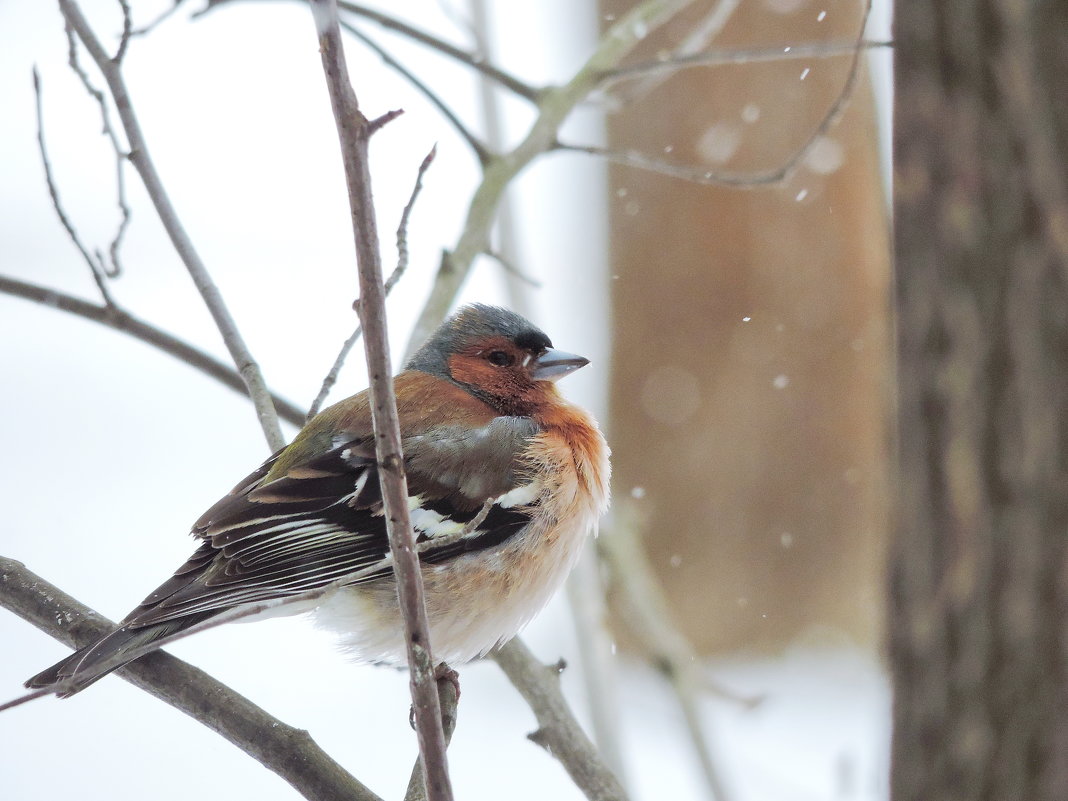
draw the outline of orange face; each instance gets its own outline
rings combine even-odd
[[[448,368],[453,379],[471,387],[505,414],[529,415],[541,405],[555,401],[556,391],[551,381],[536,381],[532,374],[538,354],[521,347],[506,337],[496,336],[479,340],[449,357]]]

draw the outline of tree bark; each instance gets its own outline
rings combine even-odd
[[[894,801],[1017,799],[1060,801],[1068,797],[1068,537],[1068,180],[1065,117],[1068,112],[1068,3],[1007,0],[899,3],[896,18],[895,240],[899,313],[899,472],[896,535],[891,554],[890,645],[895,691],[891,788]]]

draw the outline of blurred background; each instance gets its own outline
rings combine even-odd
[[[542,156],[511,185],[493,244],[507,260],[479,259],[460,299],[510,304],[542,326],[557,345],[594,361],[561,386],[602,420],[614,450],[614,503],[599,542],[640,542],[662,597],[643,598],[684,635],[700,689],[695,707],[728,798],[739,800],[885,799],[890,697],[880,660],[890,322],[886,156],[888,55],[867,54],[840,118],[812,142],[784,182],[752,187],[705,185],[569,151]],[[194,20],[195,1],[129,44],[124,73],[153,156],[176,206],[274,391],[307,407],[354,322],[355,272],[343,177],[310,14],[301,3],[225,3]],[[131,338],[48,308],[0,294],[4,523],[0,550],[113,619],[120,617],[186,558],[189,523],[267,454],[252,408],[243,398]],[[0,104],[5,109],[0,158],[0,273],[98,301],[94,280],[55,218],[38,152],[31,68],[41,74],[44,131],[62,203],[86,243],[106,249],[118,223],[114,157],[95,104],[70,69],[62,18],[54,3],[0,4]],[[560,139],[637,153],[686,170],[766,175],[791,162],[834,107],[850,77],[851,54],[708,65],[622,76],[569,117]],[[67,701],[43,700],[0,715],[0,763],[7,798],[296,797],[289,786],[206,729],[116,678]],[[415,753],[404,674],[345,663],[326,636],[298,617],[212,630],[171,649],[311,736],[357,777],[388,799],[402,794]],[[631,580],[589,562],[571,598],[609,585],[603,648],[576,630],[566,597],[559,598],[523,635],[544,661],[567,658],[564,686],[582,720],[596,721],[634,799],[711,797],[678,702],[634,613]],[[388,301],[396,365],[431,287],[442,250],[454,246],[480,175],[477,158],[424,96],[359,42],[346,39],[355,91],[369,117],[397,107],[406,113],[373,139],[372,167],[387,270],[397,259],[392,235],[424,154],[439,146],[409,227],[410,267]],[[566,82],[586,60],[602,31],[632,3],[413,2],[380,9],[484,57],[535,87]],[[524,737],[537,726],[530,711],[491,662],[464,667],[459,726],[449,754],[458,799],[580,799],[559,764]],[[645,38],[626,64],[723,47],[760,53],[856,39],[864,10],[860,2],[789,0],[699,2]],[[226,360],[224,346],[132,171],[126,170],[131,220],[112,294],[127,310]],[[516,145],[533,121],[534,107],[404,36],[352,17],[497,149]],[[67,649],[8,612],[1,612],[0,699],[16,696],[24,679],[62,656]],[[80,4],[100,36],[114,48],[123,18],[111,0]],[[332,401],[366,386],[358,348],[343,370]],[[152,22],[170,3],[145,1],[133,9],[136,24]],[[888,38],[885,3],[868,22],[868,39]]]

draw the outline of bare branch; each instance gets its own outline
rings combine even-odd
[[[143,36],[148,34],[174,14],[180,7],[185,0],[172,0],[171,6],[162,12],[147,24],[140,27],[134,28],[131,32],[131,36]]]
[[[112,307],[116,306],[106,281],[108,277],[106,266],[86,248],[62,206],[52,170],[51,162],[48,155],[44,137],[41,80],[35,67],[33,73],[37,127],[37,138],[41,159],[45,174],[46,182],[53,207],[61,224],[87,264],[107,306]]]
[[[542,282],[523,272],[500,252],[496,250],[487,250],[483,253],[494,260],[510,275],[530,287],[539,289],[543,286]]]
[[[612,68],[650,32],[689,4],[690,0],[645,0],[619,19],[602,37],[593,53],[580,70],[565,85],[545,90],[538,99],[538,115],[524,140],[511,151],[492,158],[485,167],[482,180],[470,202],[463,232],[455,248],[443,259],[428,299],[408,343],[408,357],[431,334],[447,313],[469,273],[476,256],[488,249],[490,232],[504,191],[514,177],[537,157],[555,145],[559,128],[568,115],[596,86],[603,72]]]
[[[59,0],[60,8],[66,21],[75,31],[104,77],[114,101],[130,146],[130,160],[139,174],[175,249],[185,265],[213,318],[253,401],[261,427],[272,451],[281,448],[284,444],[276,413],[260,369],[244,342],[222,297],[179,219],[152,161],[121,72],[121,64],[108,56],[74,0]]]
[[[132,19],[130,6],[128,0],[118,0],[123,16],[123,28],[118,48],[115,55],[111,60],[116,64],[121,64],[125,56],[132,31]]]
[[[384,285],[387,297],[406,270],[409,262],[409,253],[407,245],[407,228],[411,212],[422,187],[423,177],[436,156],[436,144],[424,159],[419,168],[415,184],[408,202],[402,212],[396,235],[398,263]],[[362,326],[358,324],[350,337],[346,339],[309,410],[307,416],[309,420],[318,413],[334,385],[351,349],[362,334]],[[353,304],[355,309],[358,301]]]
[[[316,744],[306,731],[293,728],[273,717],[247,699],[193,666],[165,653],[154,653],[120,670],[119,676],[202,723],[228,740],[286,781],[310,801],[380,801],[376,795],[348,773]],[[71,647],[81,647],[112,631],[114,624],[13,560],[0,557],[0,605]]]
[[[335,0],[312,0],[311,4],[327,86],[339,136],[353,222],[360,291],[358,309],[365,333],[364,341],[370,384],[371,407],[385,516],[404,623],[414,711],[427,796],[430,801],[451,801],[453,795],[448,773],[444,739],[418,555],[409,515],[408,497],[387,332],[384,289],[369,166],[368,144],[375,125],[362,113],[348,76]]]
[[[133,316],[117,305],[107,306],[97,305],[65,293],[0,275],[0,293],[22,298],[55,309],[76,315],[129,335],[170,355],[211,377],[238,393],[247,396],[246,387],[240,376],[232,367],[162,330]],[[271,398],[282,418],[293,425],[300,426],[304,420],[304,412],[288,400],[272,394]]]
[[[358,324],[351,335],[345,340],[338,353],[333,364],[325,377],[317,394],[307,412],[306,421],[310,421],[321,409],[323,404],[337,381],[340,372],[352,348],[362,335],[362,325]]]
[[[604,83],[602,88],[607,89],[621,80],[656,73],[674,73],[687,68],[701,66],[720,66],[802,59],[825,58],[853,54],[857,49],[868,50],[893,47],[893,41],[863,39],[859,43],[854,40],[817,42],[762,48],[716,48],[690,54],[674,56],[660,60],[644,62],[618,67],[603,73]]]
[[[748,188],[779,183],[788,179],[802,163],[818,140],[839,121],[855,90],[860,73],[861,56],[865,51],[863,46],[864,36],[871,10],[871,0],[865,6],[858,35],[852,46],[852,58],[846,78],[841,90],[821,121],[794,153],[778,167],[764,171],[720,171],[670,163],[634,150],[619,151],[598,146],[566,144],[556,141],[555,149],[596,155],[615,163],[638,168],[700,184],[733,186],[740,188]]]
[[[476,70],[515,94],[533,102],[538,100],[541,90],[535,88],[487,62],[475,54],[463,50],[435,36],[379,11],[353,3],[341,1],[338,5],[343,11],[370,19],[384,27],[402,34]]]
[[[530,735],[530,739],[546,748],[553,757],[560,761],[574,782],[590,801],[625,801],[627,796],[621,784],[604,763],[600,755],[576,720],[560,690],[559,674],[563,667],[562,663],[552,666],[543,666],[517,637],[490,654],[531,707],[538,721],[539,729]]]
[[[445,118],[465,141],[475,154],[482,166],[489,160],[490,154],[487,148],[464,124],[444,101],[420,79],[373,40],[350,23],[341,22],[341,27],[362,42],[379,56],[385,64],[395,70],[417,89]]]
[[[120,222],[108,248],[110,263],[109,268],[98,248],[94,251],[100,270],[106,278],[116,278],[123,272],[120,257],[120,248],[131,218],[131,210],[127,202],[125,175],[125,165],[129,155],[123,146],[112,124],[107,102],[103,93],[95,87],[78,60],[76,39],[73,29],[68,22],[65,26],[65,31],[68,42],[68,64],[78,77],[89,95],[95,100],[100,109],[103,133],[109,138],[115,153],[117,196],[117,202],[120,212]],[[101,291],[107,298],[107,289],[102,286]]]
[[[537,102],[542,90],[532,86],[503,70],[489,63],[478,55],[467,51],[440,38],[381,11],[354,3],[342,1],[338,3],[339,9],[347,13],[371,20],[387,30],[393,31],[472,68],[520,97],[532,102]],[[220,6],[229,4],[234,0],[209,0],[204,9],[194,14],[193,18],[199,17]]]

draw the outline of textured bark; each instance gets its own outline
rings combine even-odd
[[[895,685],[892,794],[895,801],[1006,799],[1061,801],[1068,797],[1068,565],[1068,273],[1068,152],[1066,148],[1068,3],[1014,0],[902,3],[896,12],[895,213],[899,313],[900,465],[897,530],[891,558],[891,656]]]
[[[862,80],[843,117],[785,185],[746,190],[701,185],[623,167],[612,167],[613,360],[611,425],[616,519],[641,520],[646,549],[684,632],[701,651],[778,650],[803,635],[833,630],[874,645],[881,636],[885,509],[889,278],[889,229],[877,152],[874,108],[866,80]],[[852,61],[848,52],[834,57],[695,68],[676,72],[608,118],[611,145],[709,169],[765,171],[784,165],[817,126],[841,92]],[[855,39],[863,8],[860,3],[815,4],[741,3],[709,47],[754,49]],[[717,4],[706,0],[649,37],[632,60],[645,61],[677,46]],[[603,11],[619,13],[630,0],[602,0]]]

